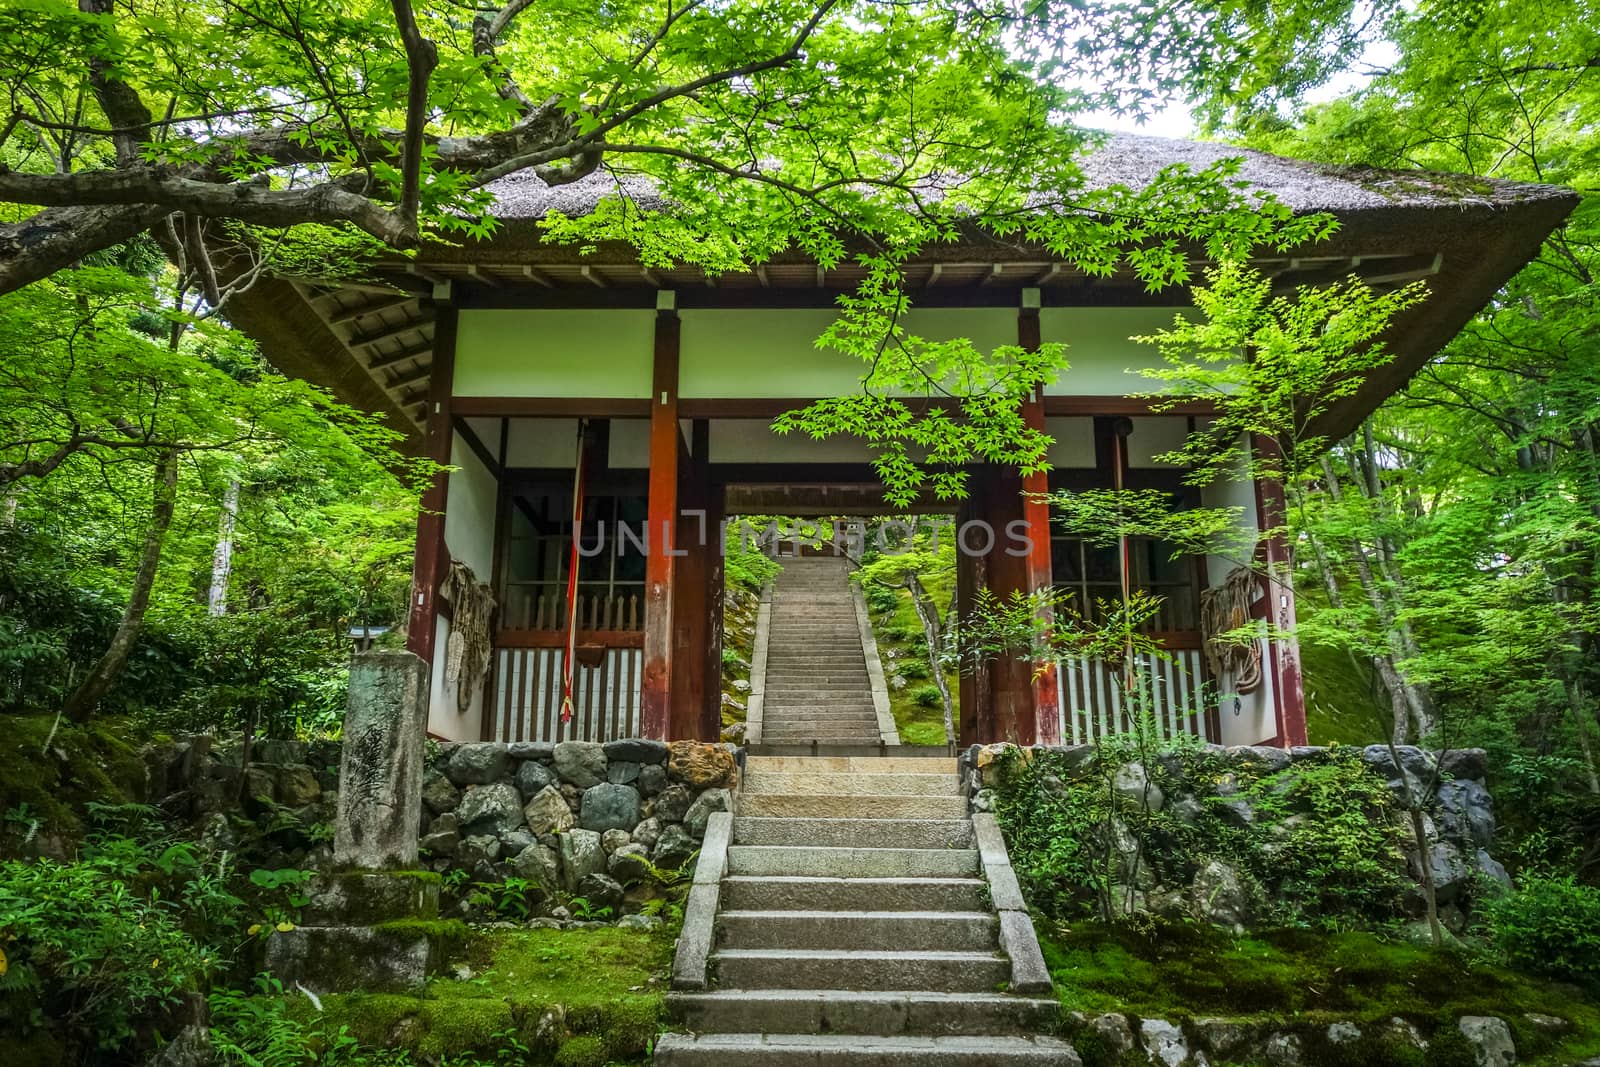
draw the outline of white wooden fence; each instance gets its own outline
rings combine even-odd
[[[497,648],[495,655],[494,702],[494,741],[551,741],[580,740],[601,741],[640,736],[642,650],[638,648],[608,648],[597,666],[577,665],[574,675],[573,715],[569,722],[561,722],[564,648],[542,647]]]
[[[1133,715],[1140,711],[1153,712],[1156,730],[1161,739],[1187,732],[1209,741],[1206,711],[1214,699],[1205,680],[1201,650],[1195,649],[1170,650],[1165,656],[1137,656],[1133,672],[1136,689],[1133,700],[1125,699],[1122,669],[1111,667],[1101,660],[1085,657],[1061,660],[1056,667],[1062,713],[1061,734],[1064,741],[1082,745],[1104,737],[1133,730]]]

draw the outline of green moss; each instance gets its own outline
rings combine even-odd
[[[675,931],[642,932],[603,928],[571,931],[541,930],[468,931],[458,959],[474,973],[470,979],[440,978],[431,981],[424,997],[356,993],[323,997],[328,1022],[335,1029],[342,1024],[364,1045],[402,1048],[428,1061],[467,1054],[489,1059],[516,1041],[533,1051],[531,1062],[594,1063],[641,1061],[662,1025],[662,997]],[[560,1022],[540,1026],[548,1016]]]
[[[1346,652],[1302,638],[1300,645],[1309,739],[1315,745],[1345,744],[1361,746],[1382,741],[1386,711],[1378,706],[1372,695],[1375,688],[1369,666],[1352,662]]]
[[[422,883],[442,884],[442,875],[437,872],[422,870],[398,870],[387,872],[391,877],[413,879]]]
[[[448,946],[460,945],[466,941],[470,932],[466,924],[459,920],[407,918],[375,924],[373,929],[382,933],[400,936],[427,937]]]
[[[0,777],[0,813],[16,812],[18,823],[0,824],[0,854],[17,846],[19,833],[35,819],[40,820],[38,834],[58,836],[69,842],[81,838],[84,831],[83,812],[88,804],[122,804],[141,800],[145,771],[140,754],[123,738],[123,724],[115,720],[93,720],[81,728],[51,715],[0,715],[0,765],[7,769]]]
[[[1039,924],[1041,944],[1064,1009],[1094,1014],[1111,1011],[1174,1019],[1216,1016],[1258,1020],[1299,1030],[1306,1037],[1308,1064],[1403,1063],[1396,1048],[1376,1046],[1384,1040],[1373,1025],[1399,1015],[1417,1024],[1425,1033],[1446,1035],[1426,1067],[1448,1067],[1456,1020],[1465,1015],[1493,1015],[1508,1021],[1525,1063],[1573,1062],[1600,1045],[1600,1006],[1577,990],[1495,968],[1459,955],[1354,932],[1331,934],[1292,929],[1236,939],[1212,928],[1188,924],[1162,925],[1150,932],[1086,923],[1052,931]],[[1367,1041],[1374,1046],[1358,1057],[1349,1049],[1322,1048],[1321,1030],[1338,1019],[1372,1029]],[[1568,1019],[1573,1029],[1560,1041],[1530,1025],[1524,1017],[1530,1011]]]
[[[609,1061],[606,1044],[601,1038],[593,1036],[579,1036],[571,1039],[562,1044],[556,1055],[555,1062],[559,1067],[603,1067]]]

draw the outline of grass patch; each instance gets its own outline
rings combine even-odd
[[[1600,1003],[1580,989],[1518,975],[1459,955],[1357,932],[1331,934],[1292,930],[1235,938],[1212,928],[1189,924],[1162,925],[1149,932],[1086,922],[1052,930],[1039,922],[1040,942],[1064,1009],[1094,1014],[1115,1011],[1174,1020],[1214,1016],[1316,1027],[1341,1019],[1369,1025],[1400,1015],[1428,1032],[1441,1027],[1452,1031],[1461,1015],[1492,1015],[1505,1019],[1513,1030],[1523,1063],[1571,1063],[1600,1051]],[[1559,1016],[1573,1025],[1560,1039],[1532,1027],[1523,1015],[1530,1012]]]
[[[474,1055],[491,1058],[517,1041],[543,1062],[581,1065],[643,1061],[662,1025],[662,1007],[674,936],[673,930],[641,931],[594,928],[568,931],[542,930],[473,931],[455,957],[475,972],[467,981],[447,975],[430,981],[424,997],[358,993],[324,997],[326,1020],[334,1029],[343,1024],[362,1045],[403,1048],[424,1059]]]
[[[885,618],[882,614],[872,615],[872,626],[886,682],[897,673],[895,663],[903,661],[928,662],[928,651],[920,623],[908,592],[897,590],[893,614]],[[937,703],[930,707],[918,704],[914,695],[925,685],[933,685],[928,679],[911,679],[902,689],[888,688],[890,708],[902,744],[944,747],[947,743],[944,729],[942,707]],[[955,672],[948,672],[946,678],[956,705],[955,721],[959,737],[960,712],[959,701],[959,678]],[[951,590],[937,582],[930,582],[928,591],[935,604],[947,604]],[[887,653],[891,651],[897,653],[892,660]]]

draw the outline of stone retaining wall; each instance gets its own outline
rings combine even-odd
[[[635,909],[660,891],[654,873],[678,869],[696,853],[711,813],[730,810],[739,775],[739,751],[731,745],[629,739],[606,742],[429,744],[422,793],[421,864],[462,887],[520,877],[535,886],[541,912],[566,919],[563,901],[576,895],[615,914]],[[146,749],[147,799],[170,817],[188,821],[202,841],[216,848],[248,848],[255,865],[325,870],[332,866],[331,839],[337,813],[339,742],[257,741],[248,766],[241,766],[239,745],[200,735]],[[460,892],[456,917],[492,918]]]
[[[992,811],[1015,763],[1007,758],[1012,752],[1027,760],[1048,752],[1057,775],[1049,789],[1109,788],[1123,811],[1141,807],[1193,826],[1202,814],[1240,831],[1260,832],[1264,850],[1316,817],[1312,812],[1296,812],[1266,827],[1247,786],[1270,779],[1277,794],[1288,793],[1298,770],[1329,760],[1335,750],[1353,756],[1402,803],[1406,783],[1423,802],[1425,832],[1442,921],[1456,932],[1463,928],[1474,889],[1487,883],[1511,884],[1504,867],[1491,856],[1495,823],[1492,798],[1485,785],[1486,757],[1481,749],[1458,749],[1440,754],[1400,745],[1398,766],[1387,746],[1334,749],[1322,747],[1198,746],[1190,753],[1163,752],[1150,757],[1151,770],[1137,760],[1118,757],[1116,767],[1101,766],[1113,748],[1090,745],[1021,749],[1007,744],[969,747],[960,758],[963,780],[975,811]],[[1247,888],[1240,885],[1240,873],[1215,860],[1194,865],[1185,884],[1141,880],[1132,896],[1136,909],[1175,918],[1191,917],[1238,929],[1252,925]],[[1421,860],[1407,822],[1392,861],[1416,886],[1403,903],[1408,915],[1422,915]],[[1130,842],[1131,836],[1113,819],[1113,845]],[[1136,876],[1150,878],[1147,864]]]

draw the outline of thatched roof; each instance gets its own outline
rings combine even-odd
[[[1563,187],[1512,182],[1425,171],[1396,171],[1357,166],[1334,166],[1295,160],[1226,144],[1117,133],[1108,135],[1081,163],[1090,190],[1122,185],[1135,190],[1146,188],[1168,167],[1183,166],[1196,172],[1227,160],[1241,160],[1237,176],[1253,190],[1269,194],[1298,213],[1344,212],[1401,207],[1410,209],[1522,203],[1531,200],[1571,198],[1571,191]],[[505,222],[537,220],[554,211],[576,218],[591,213],[602,199],[622,193],[649,210],[670,206],[648,180],[636,175],[615,176],[600,170],[570,184],[550,187],[528,170],[499,179],[488,187],[496,198],[495,217]]]
[[[546,242],[538,222],[553,210],[579,217],[620,188],[644,207],[669,206],[644,178],[598,174],[554,188],[525,171],[492,184],[501,227],[491,239],[459,245],[430,244],[416,258],[376,261],[363,282],[265,279],[229,306],[233,321],[260,340],[267,355],[281,369],[325,386],[349,404],[384,413],[418,451],[433,357],[433,293],[446,282],[460,305],[652,307],[657,289],[677,289],[680,306],[826,306],[863,276],[852,262],[825,269],[793,252],[744,273],[709,279],[697,268],[647,269],[628,246],[612,243],[589,251]],[[1342,435],[1407,380],[1526,262],[1578,201],[1570,189],[1437,173],[1311,164],[1221,144],[1112,134],[1082,163],[1091,187],[1146,187],[1165,168],[1179,163],[1197,171],[1227,158],[1240,158],[1239,178],[1251,189],[1270,194],[1299,213],[1330,212],[1339,225],[1332,238],[1289,254],[1264,254],[1256,264],[1283,285],[1313,284],[1357,273],[1379,286],[1425,277],[1434,295],[1397,322],[1390,335],[1396,361],[1372,373],[1358,394],[1341,401],[1324,419],[1323,432]],[[957,242],[930,247],[907,267],[907,282],[922,302],[1015,304],[1019,288],[1038,287],[1046,305],[1148,302],[1184,304],[1181,290],[1150,297],[1130,274],[1092,279],[1049,252],[973,229]]]

